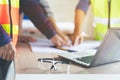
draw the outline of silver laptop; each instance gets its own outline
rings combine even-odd
[[[84,51],[76,52],[71,53],[69,52],[58,54],[60,56],[75,62],[84,66],[88,67],[92,67],[105,64],[110,63],[117,61],[119,61],[120,59],[120,28],[110,28],[107,32],[103,40],[100,44],[99,47],[95,48],[92,48]],[[85,55],[86,54],[88,55]]]

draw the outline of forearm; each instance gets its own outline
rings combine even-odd
[[[85,16],[85,12],[83,10],[77,9],[76,8],[75,15],[75,20],[74,24],[75,22],[75,27],[74,32],[77,34],[81,34],[81,29],[83,21]]]
[[[74,24],[75,22],[75,27],[74,32],[77,34],[81,34],[81,27],[86,13],[89,5],[90,0],[80,0],[77,6],[76,5],[75,16],[75,20]]]
[[[51,16],[48,17],[48,18],[52,24],[54,29],[57,31],[58,28],[54,18]]]
[[[36,0],[20,0],[21,8],[22,10],[29,18],[38,29],[39,30],[49,39],[53,37],[56,33],[54,29],[53,30],[53,25],[52,24],[42,11],[42,10],[39,4]]]
[[[49,3],[45,0],[39,0],[39,2],[44,14],[46,15],[52,24],[54,29],[55,29],[56,32],[58,29],[57,25],[56,24],[55,19],[54,19],[52,11],[51,11]]]
[[[90,0],[79,0],[78,5],[77,3],[76,9],[79,9],[85,12],[86,13],[90,3]]]

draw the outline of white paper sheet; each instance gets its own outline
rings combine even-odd
[[[35,42],[29,42],[32,50],[32,52],[39,53],[54,53],[58,54],[63,52],[67,52],[56,48],[50,47],[54,45],[53,44],[50,40],[44,39],[40,39]],[[70,46],[72,47],[63,46],[63,48],[71,50],[74,50],[78,52],[78,51],[82,51],[90,48],[95,48],[99,46],[100,42],[96,41],[83,41],[83,43],[77,46]]]

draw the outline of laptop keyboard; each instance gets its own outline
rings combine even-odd
[[[89,64],[90,62],[91,64],[91,60],[92,61],[94,56],[92,55],[93,56],[88,56],[77,58],[76,59],[76,60],[84,62]]]

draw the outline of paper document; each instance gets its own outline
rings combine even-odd
[[[58,53],[66,52],[66,51],[51,47],[52,46],[54,46],[52,42],[50,40],[44,39],[39,39],[35,42],[29,42],[32,50],[32,52],[39,53],[55,53],[60,54]],[[81,51],[92,48],[95,48],[99,46],[100,42],[96,41],[82,41],[84,42],[80,44],[80,45],[68,47],[69,46],[64,46],[62,47],[69,50],[73,50],[77,52],[80,51]]]

